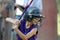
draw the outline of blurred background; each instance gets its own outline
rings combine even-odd
[[[1,17],[1,14],[0,14],[0,40],[16,40],[15,38],[16,38],[16,32],[13,33],[11,30],[11,27],[8,27],[8,26],[13,26],[8,23],[5,23],[5,17]],[[53,40],[54,37],[56,35],[52,36],[54,34],[54,31],[55,29],[53,29],[53,27],[51,26],[52,29],[52,34],[51,34],[51,29],[49,30],[48,27],[45,28],[42,27],[42,31],[41,31],[42,32],[41,34],[42,34],[42,36],[38,38],[41,38],[42,37],[42,39],[41,40],[44,38],[48,40],[49,38],[50,37],[51,39]],[[57,9],[58,9],[58,13],[57,13],[57,35],[58,35],[58,37],[57,36],[58,40],[60,40],[60,0],[56,0],[56,3],[57,3]],[[26,3],[27,2],[27,0],[24,1],[24,0],[21,1],[21,0],[16,0],[16,3],[20,5],[24,5],[24,3]],[[18,19],[20,16],[23,13],[17,8],[17,11],[16,11],[16,17]],[[12,14],[14,10],[13,10],[13,5],[12,8],[10,9],[10,14],[9,14],[9,17],[15,18],[13,17],[14,16],[14,14]],[[4,7],[4,4],[8,4],[6,2],[4,3],[4,0],[3,0],[3,2],[1,3],[1,0],[0,0],[0,4],[1,6],[0,7],[2,7],[3,6]],[[47,34],[49,31],[52,37],[51,38],[49,34]],[[40,5],[40,9],[42,10],[43,8],[42,8],[42,5]],[[40,4],[42,4],[42,1],[41,0],[39,0],[40,1]],[[12,3],[12,5],[15,3]],[[47,35],[47,37],[45,37]],[[7,25],[9,25],[7,26]],[[1,26],[3,26],[1,27]],[[1,34],[3,34],[1,35]],[[43,35],[45,35],[43,36]],[[1,8],[0,9],[1,9]],[[47,22],[48,23],[48,22]],[[6,27],[5,26],[6,26]],[[5,29],[4,29],[5,28]],[[48,30],[48,31],[47,30]],[[42,32],[43,31],[43,32]],[[45,32],[45,33],[44,32]],[[43,33],[44,33],[44,34]],[[46,34],[46,35],[45,34]],[[49,37],[48,37],[49,36]],[[48,38],[47,38],[48,37]]]
[[[57,18],[57,28],[58,36],[58,40],[60,40],[60,0],[56,0],[57,2],[58,13]]]

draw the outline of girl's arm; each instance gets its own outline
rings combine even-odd
[[[12,27],[22,39],[23,40],[27,40],[27,39],[26,35],[21,32],[18,28],[17,26],[19,25],[13,25],[13,27]]]
[[[27,40],[28,39],[34,35],[36,34],[37,30],[37,28],[34,28],[28,33],[26,35],[21,32],[18,28],[17,25],[14,25],[13,28],[23,40]]]
[[[7,21],[14,24],[12,28],[14,29],[23,40],[27,40],[28,39],[34,35],[36,34],[37,30],[37,28],[34,28],[28,33],[26,35],[21,32],[18,28],[18,24],[21,22],[18,20],[17,20],[10,18],[6,18],[6,22]]]
[[[20,20],[7,17],[5,20],[8,22],[13,23],[11,24],[19,25],[20,24]]]
[[[12,28],[15,29],[15,30],[18,34],[23,40],[27,40],[26,36],[18,29],[18,27],[20,23],[20,21],[15,19],[10,18],[6,18],[6,21],[12,23],[13,24]]]
[[[26,34],[26,36],[28,39],[34,35],[36,35],[37,29],[38,28],[33,28],[30,32]]]

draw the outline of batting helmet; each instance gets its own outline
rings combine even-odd
[[[40,9],[39,9],[35,7],[30,7],[30,9],[29,7],[25,13],[24,18],[26,21],[30,21],[34,19],[33,18],[37,17],[38,18],[43,18],[42,13],[41,15]]]

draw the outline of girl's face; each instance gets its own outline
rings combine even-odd
[[[34,25],[36,25],[40,19],[41,18],[34,18],[32,21]]]

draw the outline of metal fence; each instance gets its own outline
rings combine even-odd
[[[11,26],[13,25],[5,21],[5,17],[3,17],[0,13],[0,40],[16,40],[16,38],[14,37],[17,37],[12,34],[15,33],[10,30],[12,30]],[[9,10],[9,14],[8,12],[9,16],[9,17],[14,18],[15,18],[14,15],[14,1],[16,0],[0,0],[0,8],[4,7],[2,8],[6,7],[6,4],[7,6],[10,1],[10,4],[11,8]]]

